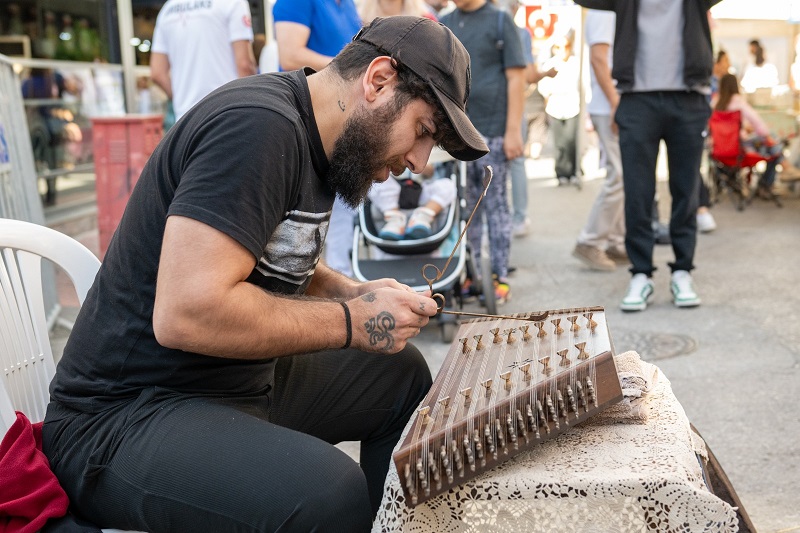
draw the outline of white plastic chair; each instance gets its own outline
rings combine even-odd
[[[93,253],[79,242],[64,234],[43,226],[27,222],[0,218],[0,370],[0,435],[4,435],[16,419],[15,411],[21,411],[33,422],[43,421],[49,399],[48,387],[55,373],[55,367],[46,320],[42,284],[42,258],[46,258],[64,271],[72,282],[81,305],[93,282],[101,263]],[[122,532],[106,529],[105,533]]]
[[[2,368],[2,383],[14,408],[24,413],[33,422],[43,421],[49,399],[48,386],[55,373],[55,367],[46,319],[42,287],[42,258],[46,258],[63,270],[72,281],[81,304],[95,278],[100,265],[99,259],[82,244],[68,236],[43,226],[18,220],[0,219],[0,364]]]

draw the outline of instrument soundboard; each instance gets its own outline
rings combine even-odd
[[[408,504],[414,506],[450,489],[563,432],[623,398],[613,357],[614,351],[602,306],[518,314],[507,317],[483,318],[462,323],[431,389],[412,420],[410,429],[393,457]]]

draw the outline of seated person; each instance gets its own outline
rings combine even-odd
[[[477,160],[489,151],[464,111],[470,84],[468,53],[448,29],[423,17],[380,18],[361,31],[327,67],[244,77],[207,96],[185,114],[155,149],[137,182],[111,244],[79,314],[50,387],[50,400],[42,432],[42,449],[69,499],[71,512],[102,527],[141,531],[189,531],[193,533],[292,531],[368,532],[379,507],[393,448],[433,381],[422,353],[409,343],[437,312],[437,301],[390,278],[358,283],[330,269],[320,259],[335,196],[352,206],[360,205],[373,182],[386,180],[386,164],[400,161],[421,171],[436,144],[460,160]],[[343,441],[360,441],[359,463],[333,445]],[[454,96],[440,101],[435,90]]]
[[[719,92],[711,101],[713,109],[719,111],[740,111],[745,135],[742,140],[745,151],[760,154],[767,159],[767,167],[759,183],[759,188],[771,189],[775,182],[777,165],[781,163],[782,169],[780,176],[781,181],[792,181],[800,179],[800,170],[783,157],[783,143],[775,140],[771,134],[767,125],[754,109],[745,100],[740,93],[737,78],[732,74],[724,74],[719,81]]]
[[[450,179],[437,179],[434,174],[433,166],[428,164],[421,174],[414,174],[407,170],[400,176],[388,179],[384,182],[374,184],[369,193],[369,198],[373,205],[383,216],[385,222],[378,235],[383,240],[421,239],[430,236],[433,232],[433,223],[437,216],[452,203],[456,195],[456,184]],[[409,218],[405,211],[413,210]]]

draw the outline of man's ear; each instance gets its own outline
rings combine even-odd
[[[362,80],[364,95],[367,102],[371,103],[388,94],[392,94],[394,86],[397,82],[397,72],[392,65],[392,59],[387,56],[381,56],[374,59],[370,64],[366,70]]]

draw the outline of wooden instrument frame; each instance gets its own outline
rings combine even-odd
[[[512,457],[562,433],[622,399],[622,392],[613,357],[614,352],[602,307],[586,307],[514,315],[501,320],[485,318],[462,323],[432,387],[421,404],[400,447],[393,455],[407,505],[412,507],[499,465]],[[573,342],[570,326],[576,331],[584,326],[583,336],[596,336],[600,352],[589,354],[579,347],[580,355],[570,362],[564,350],[508,365],[509,370],[482,382],[476,376],[487,377],[487,365],[464,364],[468,360],[488,359],[493,345],[504,343],[530,343],[529,347],[549,334],[543,332],[542,321],[556,320],[548,343],[560,348]],[[484,322],[491,333],[476,341],[476,336],[464,336],[480,322]],[[569,317],[563,329],[554,317]],[[489,326],[508,325],[511,321],[521,329]],[[594,323],[592,316],[602,317],[601,324]],[[586,317],[582,326],[573,318]],[[554,355],[550,363],[541,360]],[[524,341],[520,330],[526,331]],[[460,374],[454,377],[455,368]]]

